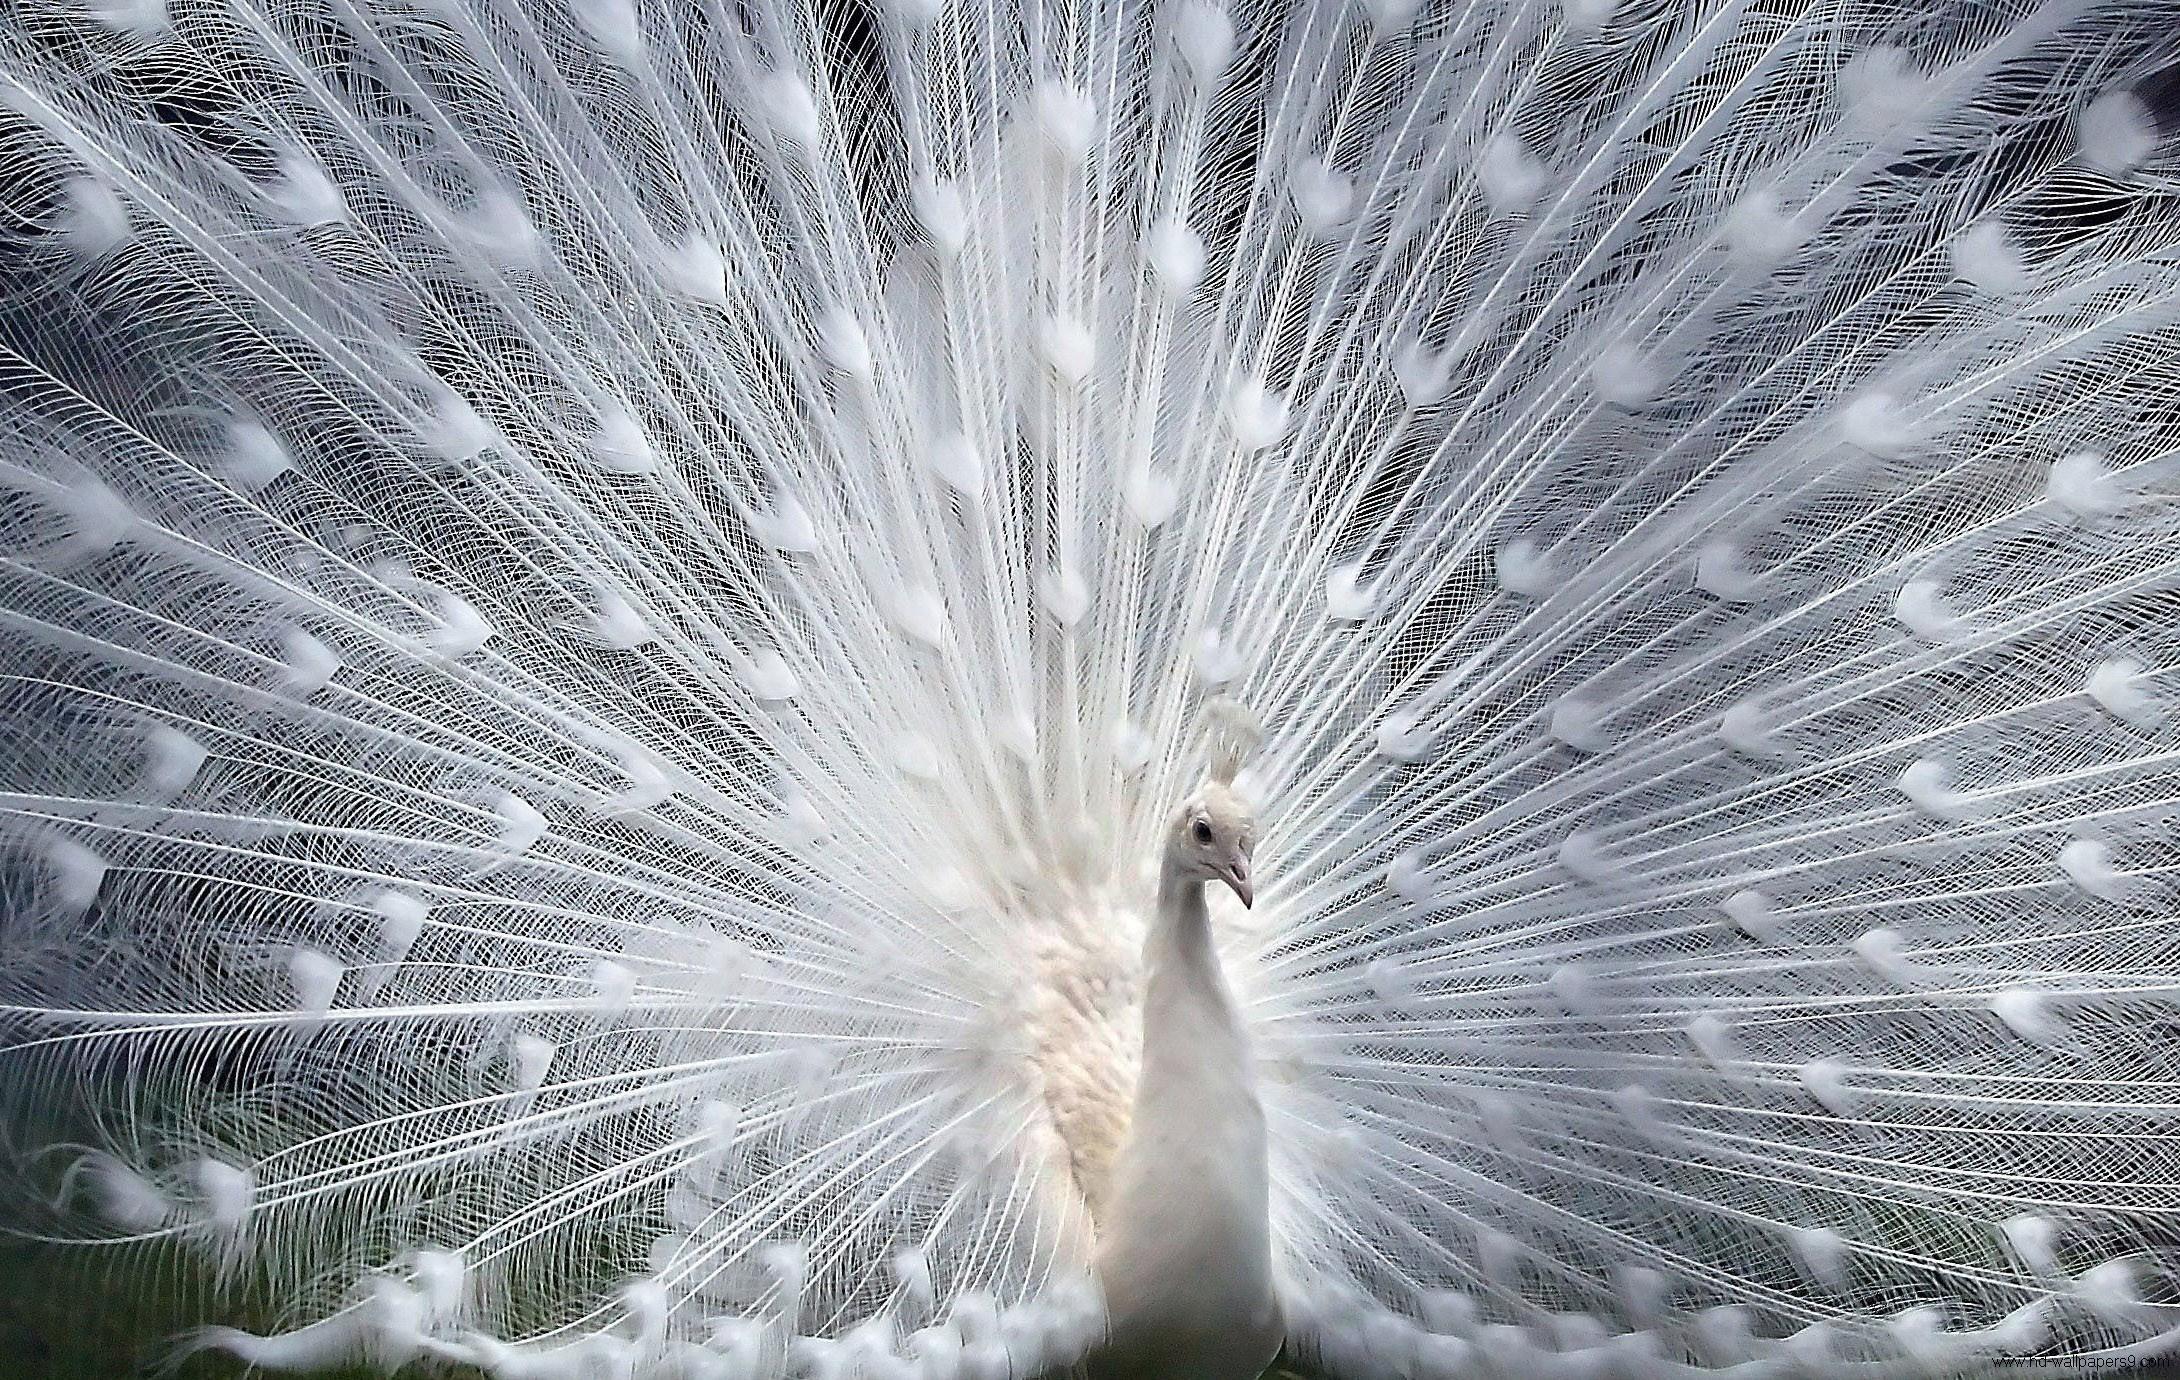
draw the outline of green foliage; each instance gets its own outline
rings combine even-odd
[[[222,1353],[201,1353],[175,1361],[175,1339],[204,1318],[201,1282],[178,1268],[130,1270],[126,1289],[114,1274],[112,1258],[106,1252],[78,1247],[61,1247],[0,1237],[0,1378],[16,1380],[239,1380],[246,1368]],[[354,1368],[325,1374],[317,1380],[384,1380],[369,1370]],[[229,1320],[246,1327],[258,1320],[243,1311]]]

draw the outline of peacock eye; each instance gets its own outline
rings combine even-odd
[[[1210,844],[1213,840],[1213,831],[1207,821],[1199,819],[1194,822],[1192,833],[1196,841],[1203,844]]]

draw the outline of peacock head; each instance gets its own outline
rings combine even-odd
[[[1243,798],[1223,783],[1212,782],[1183,804],[1176,817],[1168,852],[1184,877],[1203,882],[1220,881],[1230,887],[1246,908],[1253,904],[1251,861],[1255,831],[1254,815]]]

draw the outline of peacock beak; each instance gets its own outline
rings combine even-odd
[[[1220,871],[1221,878],[1234,892],[1245,908],[1253,908],[1253,885],[1246,857],[1236,856],[1228,859]]]

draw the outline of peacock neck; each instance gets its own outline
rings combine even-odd
[[[1142,1066],[1136,1087],[1136,1134],[1193,1136],[1189,1128],[1238,1115],[1245,1125],[1256,1125],[1256,1070],[1212,932],[1212,920],[1200,876],[1190,876],[1169,858],[1158,882],[1158,908],[1142,946]],[[1262,1155],[1262,1147],[1229,1146],[1227,1150]],[[1178,1146],[1165,1152],[1189,1158]]]
[[[1145,938],[1144,958],[1147,975],[1154,985],[1163,977],[1172,981],[1185,980],[1187,984],[1230,1004],[1230,997],[1212,936],[1204,880],[1187,873],[1177,859],[1169,858],[1161,871],[1156,911]]]
[[[1143,1052],[1129,1137],[1118,1161],[1113,1207],[1102,1222],[1099,1269],[1108,1307],[1109,1341],[1091,1371],[1096,1380],[1131,1380],[1185,1374],[1200,1380],[1253,1380],[1276,1351],[1281,1324],[1271,1284],[1265,1125],[1246,1035],[1215,950],[1203,881],[1168,859],[1144,944]]]
[[[1176,859],[1168,859],[1161,872],[1156,910],[1145,937],[1144,1079],[1152,1079],[1167,1063],[1190,1071],[1193,1082],[1220,1075],[1247,1085],[1246,1045],[1231,991],[1217,953],[1203,879],[1187,873]]]
[[[1170,858],[1161,873],[1156,911],[1144,942],[1143,1054],[1136,1099],[1139,1134],[1146,1129],[1190,1134],[1185,1127],[1246,1110],[1243,1124],[1255,1124],[1256,1093],[1249,1044],[1214,942],[1204,882]]]

